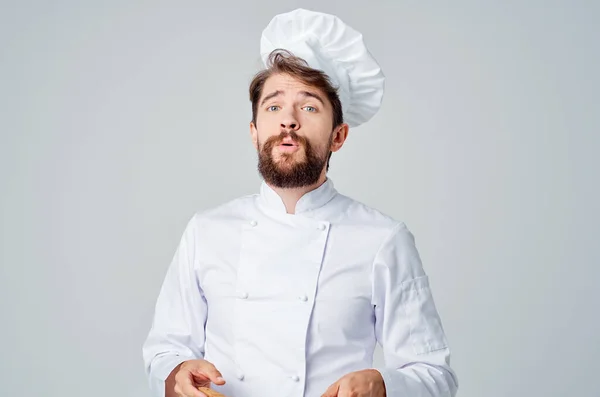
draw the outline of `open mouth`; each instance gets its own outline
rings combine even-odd
[[[288,142],[284,142],[278,145],[278,150],[281,152],[285,152],[289,153],[297,151],[299,149],[299,145],[296,143]]]

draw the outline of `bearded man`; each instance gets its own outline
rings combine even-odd
[[[152,326],[143,348],[146,369],[154,396],[204,397],[199,389],[208,387],[229,397],[454,397],[458,387],[456,374],[450,367],[449,347],[413,237],[406,224],[337,192],[327,174],[331,154],[341,149],[351,128],[370,120],[380,107],[385,80],[380,68],[363,43],[361,35],[334,16],[300,9],[276,16],[262,33],[261,54],[266,68],[255,76],[249,89],[252,111],[250,135],[258,156],[258,170],[263,179],[259,192],[195,214],[187,225],[166,276],[157,301]],[[378,343],[383,349],[386,365],[374,367],[373,352]]]

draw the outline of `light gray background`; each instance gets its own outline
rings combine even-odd
[[[277,1],[3,1],[0,11],[0,168],[1,187],[0,308],[0,396],[148,396],[140,347],[150,326],[154,300],[187,220],[194,212],[258,190],[256,159],[248,133],[250,110],[246,87],[259,66],[259,35],[274,14],[301,7],[334,13],[359,31],[388,76],[383,108],[370,123],[351,131],[344,149],[333,157],[330,175],[338,190],[406,222],[414,233],[452,349],[452,363],[460,379],[459,397],[558,396],[600,397],[599,276],[599,104],[598,1],[409,2],[405,1]]]

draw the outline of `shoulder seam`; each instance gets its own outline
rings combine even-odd
[[[384,246],[390,241],[393,235],[397,233],[397,231],[403,227],[406,227],[405,223],[401,221],[396,221],[396,224],[392,227],[390,231],[383,240],[373,258],[372,268],[375,264],[376,260]]]

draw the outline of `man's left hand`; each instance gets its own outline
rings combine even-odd
[[[368,369],[350,373],[344,376],[335,383],[330,386],[322,396],[323,397],[386,397],[385,384],[382,376],[380,372],[374,369]]]

